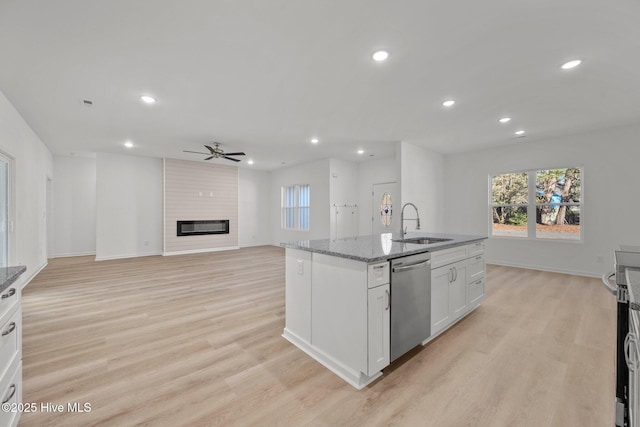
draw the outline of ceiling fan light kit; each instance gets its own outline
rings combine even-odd
[[[220,147],[220,142],[214,142],[212,147],[205,144],[204,147],[208,149],[210,153],[197,152],[193,151],[183,150],[183,152],[201,154],[209,156],[205,158],[206,161],[216,158],[224,158],[224,159],[240,163],[241,159],[236,159],[228,156],[242,156],[247,155],[243,152],[225,153]]]

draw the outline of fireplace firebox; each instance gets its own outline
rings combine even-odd
[[[177,221],[177,236],[207,235],[216,234],[229,234],[229,220],[191,220],[189,221]]]

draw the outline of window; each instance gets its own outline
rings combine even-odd
[[[558,168],[526,171],[493,176],[491,180],[491,235],[505,237],[574,240],[581,240],[582,172],[581,168]]]
[[[282,187],[282,228],[294,230],[309,230],[310,226],[310,185],[295,185]]]

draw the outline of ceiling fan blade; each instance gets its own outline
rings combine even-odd
[[[225,155],[222,156],[222,157],[228,160],[235,161],[233,162],[238,162],[242,161],[240,159],[236,159],[228,157]]]
[[[204,159],[205,160],[209,160],[214,158],[216,156],[211,156]]]
[[[210,152],[211,154],[215,153],[215,151],[212,147],[208,145],[204,145]]]
[[[183,150],[183,152],[192,153],[207,155],[211,154],[210,153],[206,153],[198,152],[193,151]]]
[[[243,152],[234,152],[232,153],[224,153],[224,155],[229,156],[247,155]]]

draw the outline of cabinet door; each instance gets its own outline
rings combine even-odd
[[[453,269],[449,266],[445,266],[431,270],[431,336],[440,331],[449,324],[451,320],[449,307],[450,307],[449,287],[453,277]]]
[[[368,290],[368,375],[372,375],[390,364],[390,286],[386,284]]]
[[[449,286],[449,304],[450,302],[449,310],[453,320],[457,319],[467,312],[467,261],[463,261],[452,264],[451,268],[453,269],[454,276],[452,281]]]

